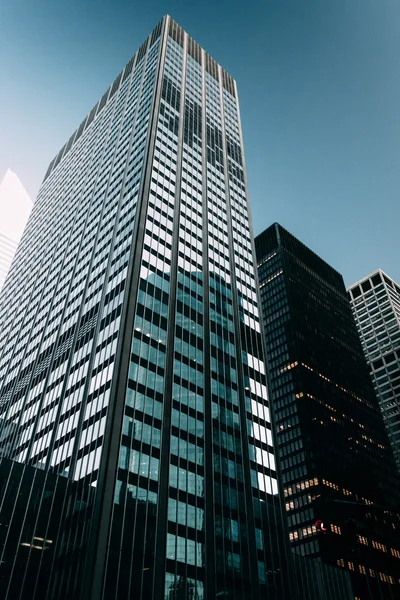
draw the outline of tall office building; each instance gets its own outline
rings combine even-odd
[[[7,512],[8,528],[1,527],[4,598],[161,600],[229,598],[233,600],[282,599],[287,581],[284,547],[276,531],[282,527],[259,318],[237,89],[234,80],[167,15],[149,36],[49,166],[11,271],[1,295],[0,376],[4,501],[16,501],[15,485],[22,485],[29,507]]]
[[[400,286],[379,269],[351,286],[349,290],[350,299],[352,308],[365,356],[369,365],[376,394],[378,399],[394,454],[398,469],[400,472]]]
[[[32,208],[32,202],[28,194],[16,174],[9,168],[0,184],[0,290],[1,290],[12,262],[16,250]]]
[[[385,511],[382,507],[395,508],[399,506],[399,483],[394,460],[359,339],[342,276],[281,226],[275,223],[255,239],[271,391],[277,429],[277,436],[291,542],[294,550],[304,555],[320,557],[327,563],[339,565],[349,571],[353,582],[354,596],[363,600],[398,597],[400,591],[400,520],[396,510]]]

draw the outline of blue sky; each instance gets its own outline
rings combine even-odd
[[[165,12],[170,13],[238,82],[254,230],[256,234],[277,220],[343,274],[347,285],[380,266],[399,282],[400,152],[400,3],[396,0],[269,0],[190,2],[186,1],[70,0],[2,0],[0,7],[0,178],[10,166],[18,175],[31,196],[35,197],[48,164]]]

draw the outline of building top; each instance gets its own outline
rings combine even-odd
[[[361,279],[357,281],[348,287],[348,292],[352,291],[359,286],[362,286],[361,288],[364,292],[369,291],[370,287],[368,287],[368,281],[371,280],[373,286],[378,285],[382,282],[385,281],[387,285],[388,285],[394,289],[400,294],[400,286],[389,276],[381,269],[379,268],[377,269]],[[362,284],[366,284],[364,288]]]
[[[52,171],[56,168],[72,147],[101,112],[106,104],[117,91],[121,85],[131,73],[135,63],[139,62],[145,55],[147,46],[151,47],[161,35],[164,25],[169,27],[168,35],[183,47],[184,41],[184,31],[169,15],[165,15],[152,32],[146,39],[138,50],[118,75],[114,81],[88,114],[67,142],[61,149],[51,162],[48,168],[43,181],[45,181]],[[206,72],[218,81],[219,79],[219,65],[204,49],[205,65]],[[188,37],[187,53],[196,61],[201,64],[202,47],[189,36]],[[234,79],[223,69],[221,69],[222,82],[223,86],[232,96],[236,97],[236,85]]]
[[[343,279],[341,274],[288,231],[278,223],[274,223],[255,238],[255,244],[257,259],[258,261],[272,252],[278,247],[282,247],[296,258],[302,262],[317,275],[337,289],[342,292],[345,290]]]

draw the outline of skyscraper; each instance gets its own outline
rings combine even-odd
[[[234,80],[168,16],[161,21],[50,164],[0,300],[0,320],[4,323],[0,336],[0,372],[1,450],[3,457],[5,498],[18,498],[12,485],[22,483],[41,528],[24,516],[24,508],[7,512],[13,539],[3,530],[3,562],[10,542],[16,549],[3,582],[6,600],[17,590],[31,598],[179,600],[285,598],[286,575],[284,548],[275,530],[282,527],[256,288],[237,90]],[[62,510],[58,521],[52,518],[55,509]],[[46,563],[45,585],[40,568]],[[51,535],[44,529],[47,517]]]
[[[255,238],[271,391],[277,429],[277,436],[291,542],[294,550],[304,555],[321,557],[324,561],[347,569],[351,574],[355,597],[367,600],[398,597],[400,588],[399,499],[399,483],[393,456],[375,395],[341,275],[281,226],[275,223]]]
[[[378,399],[394,454],[398,469],[400,472],[400,286],[379,269],[361,280],[349,287],[349,294],[352,308],[364,353],[369,365],[376,394]]]
[[[16,174],[9,168],[0,184],[0,290],[2,288],[23,231],[32,208],[32,202],[28,194]]]

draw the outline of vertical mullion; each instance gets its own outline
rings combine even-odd
[[[187,36],[185,32],[183,50],[182,83],[180,101],[180,114],[177,145],[178,147],[176,173],[175,202],[174,219],[172,241],[171,268],[169,307],[164,388],[164,398],[161,443],[160,466],[159,497],[157,519],[156,541],[157,553],[155,567],[154,587],[153,596],[154,600],[160,600],[164,599],[166,553],[167,537],[169,473],[172,417],[172,400],[174,361],[175,333],[177,290],[178,254],[179,244],[180,216],[180,206],[182,171],[183,143],[186,71],[187,51]]]

